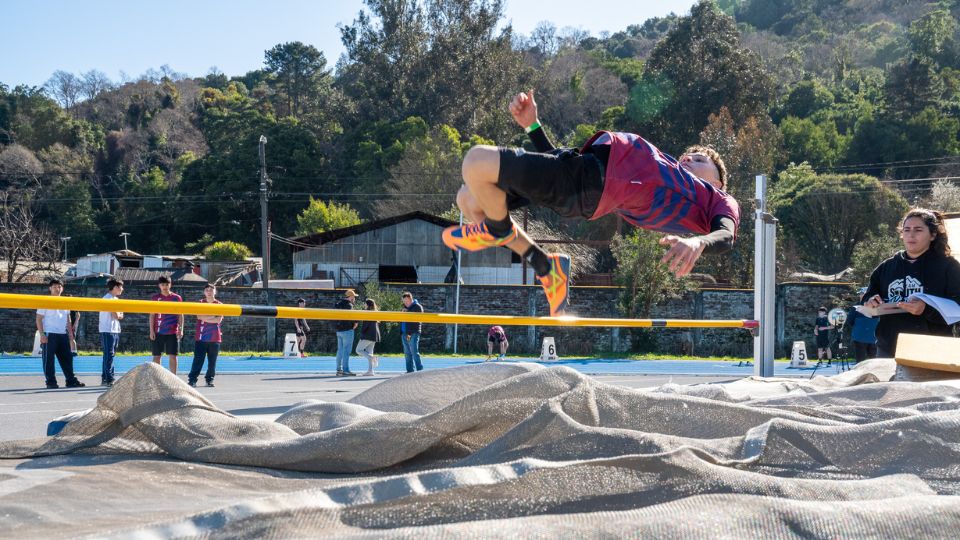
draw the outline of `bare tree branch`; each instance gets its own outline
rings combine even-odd
[[[8,282],[23,282],[27,277],[39,275],[50,275],[58,272],[59,242],[49,230],[37,226],[34,220],[33,202],[35,193],[31,191],[19,191],[7,190],[0,193],[0,259],[6,263],[4,279]]]

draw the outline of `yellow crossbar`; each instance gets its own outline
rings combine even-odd
[[[655,327],[680,328],[741,328],[756,329],[760,324],[753,320],[694,320],[670,319],[581,318],[573,316],[546,317],[460,314],[327,309],[229,304],[212,304],[196,302],[165,302],[142,300],[131,300],[32,295],[0,293],[0,308],[15,309],[65,309],[79,311],[109,311],[113,312],[197,315],[250,316],[291,319],[372,321],[389,322],[415,322],[441,324],[590,327],[632,327],[636,328]]]

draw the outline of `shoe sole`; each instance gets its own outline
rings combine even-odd
[[[548,296],[548,305],[551,317],[562,316],[569,307],[569,271],[571,266],[569,257],[561,258],[555,258],[551,257],[551,267],[553,267],[553,262],[557,260],[560,273],[565,279],[567,291],[562,302],[561,302],[555,310],[550,304]],[[566,260],[566,264],[559,263],[559,261],[564,259]],[[544,287],[545,295],[547,290]],[[543,286],[542,281],[540,286]]]

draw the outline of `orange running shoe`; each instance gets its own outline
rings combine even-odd
[[[460,249],[473,252],[482,250],[487,248],[504,246],[518,237],[518,233],[515,225],[511,224],[511,230],[509,234],[503,237],[496,237],[489,233],[485,224],[482,222],[478,224],[466,224],[462,226],[453,226],[443,230],[442,239],[446,246],[453,250]]]
[[[568,289],[571,260],[568,255],[560,254],[547,255],[550,261],[550,272],[544,276],[537,276],[545,292],[549,304],[551,317],[563,315],[568,306]]]

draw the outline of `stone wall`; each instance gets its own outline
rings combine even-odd
[[[748,331],[728,329],[661,329],[634,331],[620,328],[509,327],[507,331],[513,353],[538,353],[543,336],[554,336],[559,352],[565,356],[630,350],[639,344],[652,351],[674,354],[752,356],[753,340]],[[808,353],[814,345],[812,329],[818,305],[835,306],[835,299],[852,294],[851,286],[843,284],[786,284],[777,285],[777,356],[787,356],[793,340],[806,340]],[[652,318],[705,319],[750,319],[753,314],[753,294],[751,290],[699,290],[655,307]],[[460,312],[485,315],[543,315],[547,313],[546,300],[538,286],[485,286],[473,285],[460,287]],[[294,332],[292,320],[244,317],[226,319],[223,325],[225,350],[281,350],[284,333]],[[218,290],[218,298],[225,303],[294,306],[298,297],[305,297],[309,307],[332,308],[341,294],[337,291],[281,289],[265,290],[223,287]],[[574,287],[571,293],[571,307],[574,314],[584,317],[618,317],[617,302],[620,289],[611,287]],[[0,351],[21,352],[32,347],[35,312],[25,310],[0,310]],[[383,286],[388,290],[410,290],[428,312],[454,312],[456,286],[431,284],[423,285]],[[127,314],[122,323],[121,351],[149,351],[147,314]],[[452,351],[454,326],[425,325],[420,350],[427,352]],[[460,325],[457,330],[458,353],[478,353],[486,350],[486,326]],[[314,352],[332,352],[336,346],[331,322],[313,321],[308,350]],[[98,318],[96,313],[84,313],[78,335],[80,348],[86,350],[99,350]],[[47,295],[47,286],[32,284],[0,284],[0,292]],[[100,298],[106,291],[98,287],[68,286],[64,295]],[[124,299],[149,299],[157,290],[153,285],[127,287]],[[188,301],[198,301],[202,296],[202,288],[180,286],[174,290]],[[191,351],[196,318],[187,316],[183,352]],[[397,332],[386,334],[390,342],[378,347],[382,351],[399,351]]]

